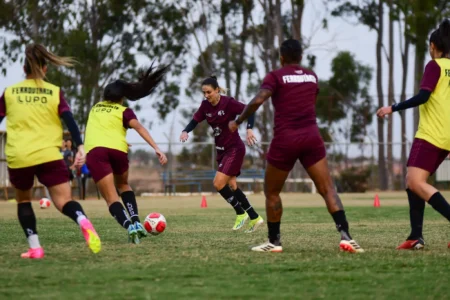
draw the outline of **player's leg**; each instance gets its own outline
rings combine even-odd
[[[427,142],[421,139],[415,139],[411,148],[410,154],[407,165],[408,166],[406,178],[408,199],[410,208],[410,216],[411,232],[406,241],[397,247],[397,249],[422,249],[425,244],[422,233],[425,202],[428,202],[431,206],[449,220],[450,214],[449,206],[437,189],[427,183],[429,176],[434,173],[442,162],[448,155],[448,151],[442,150]]]
[[[63,160],[56,160],[36,166],[36,175],[41,183],[48,188],[52,200],[56,208],[65,215],[72,219],[76,223],[80,226],[80,228],[88,246],[93,253],[98,253],[101,249],[101,241],[92,224],[86,216],[82,207],[79,202],[73,200],[68,171]]]
[[[280,224],[283,211],[281,197],[279,196],[290,171],[282,170],[277,168],[268,162],[265,173],[264,191],[266,199],[266,208],[268,231],[268,237],[269,241],[258,246],[252,248],[253,251],[262,252],[282,252],[281,238],[280,233]]]
[[[250,219],[249,224],[249,229],[245,232],[247,233],[251,233],[255,231],[259,226],[263,224],[264,220],[263,219],[255,210],[250,203],[247,197],[237,185],[236,176],[232,176],[229,180],[228,184],[233,191],[236,198],[248,215]]]
[[[326,157],[325,157],[308,167],[308,160],[303,157],[302,164],[307,165],[306,170],[316,186],[317,190],[325,201],[327,208],[333,219],[336,225],[336,227],[341,236],[340,248],[344,251],[353,252],[362,252],[364,251],[352,238],[349,232],[349,227],[342,202],[335,189],[329,170],[328,163]]]
[[[98,147],[93,149],[87,154],[86,161],[87,166],[91,173],[93,179],[100,193],[105,200],[108,206],[110,214],[115,218],[119,225],[126,229],[128,232],[129,241],[133,243],[139,243],[139,240],[137,232],[135,228],[129,219],[126,210],[121,201],[116,189],[114,179],[113,170],[109,159],[108,148]]]
[[[242,207],[235,196],[233,191],[228,184],[230,176],[226,174],[221,172],[221,167],[219,167],[219,171],[217,171],[214,179],[213,184],[215,188],[224,199],[232,206],[236,213],[236,218],[235,223],[232,229],[234,230],[238,230],[244,226],[245,222],[248,218],[248,215]],[[222,164],[224,163],[222,159]]]
[[[9,178],[11,183],[15,189],[15,197],[18,204],[17,207],[17,213],[19,221],[29,244],[29,250],[21,255],[22,258],[40,259],[44,257],[44,251],[40,244],[36,224],[36,217],[31,203],[32,195],[32,190],[31,190],[34,181],[35,167],[31,167],[14,169],[8,168]]]
[[[138,234],[138,238],[147,237],[147,232],[141,223],[138,213],[138,208],[136,199],[135,194],[132,189],[128,183],[128,171],[127,169],[124,173],[120,174],[114,174],[114,179],[116,187],[120,194],[122,201],[126,208],[130,217],[131,221],[135,228]],[[126,167],[128,168],[128,163]]]

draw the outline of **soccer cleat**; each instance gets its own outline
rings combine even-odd
[[[352,240],[341,240],[339,246],[341,251],[352,253],[362,253],[364,252],[364,248],[363,250],[356,241]]]
[[[36,259],[40,259],[44,258],[44,251],[42,247],[40,248],[31,248],[26,252],[21,254],[21,258]]]
[[[412,240],[407,240],[400,245],[395,249],[399,250],[420,250],[424,248],[425,244],[423,238],[418,238],[420,239]]]
[[[136,228],[137,234],[139,239],[145,237],[147,237],[147,232],[146,230],[140,222],[135,222],[134,224],[135,230]]]
[[[245,213],[243,214],[237,215],[235,223],[232,229],[233,230],[235,231],[241,229],[244,225],[246,221],[249,217],[247,213]]]
[[[135,244],[139,244],[140,242],[138,235],[138,233],[134,225],[132,224],[131,223],[127,230],[128,232],[128,241],[131,243]]]
[[[257,228],[265,222],[261,216],[258,216],[258,218],[249,221],[249,229],[244,232],[249,233],[251,233],[255,231],[256,231]]]
[[[100,252],[101,248],[101,241],[92,224],[88,219],[85,219],[80,222],[80,227],[87,244],[90,249],[94,254]]]
[[[267,242],[262,244],[258,246],[255,246],[251,248],[251,251],[260,252],[278,252],[278,253],[283,251],[281,243],[278,244],[280,245],[275,245],[269,241]]]

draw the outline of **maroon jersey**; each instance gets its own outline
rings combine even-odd
[[[274,107],[275,114],[274,127],[274,136],[281,135],[288,135],[300,132],[304,133],[306,128],[316,125],[316,114],[315,107],[316,97],[318,93],[318,79],[315,73],[300,66],[294,65],[288,65],[267,74],[260,88],[272,91],[272,103]]]
[[[213,130],[213,134],[215,138],[216,150],[224,150],[243,143],[239,135],[238,131],[232,132],[228,129],[228,125],[229,121],[235,120],[237,116],[241,114],[246,105],[237,101],[231,97],[221,95],[219,103],[215,106],[213,106],[206,100],[202,101],[201,105],[192,118],[199,123],[206,119],[206,120]]]

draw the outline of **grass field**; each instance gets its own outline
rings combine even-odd
[[[300,194],[283,196],[285,209],[282,224],[283,253],[251,253],[247,247],[266,240],[266,227],[251,235],[230,230],[234,220],[233,211],[218,196],[207,196],[208,208],[200,209],[199,197],[139,199],[141,217],[155,210],[166,215],[168,227],[162,235],[145,239],[140,245],[127,244],[126,234],[109,214],[104,201],[87,201],[81,202],[103,240],[103,251],[95,256],[89,252],[79,231],[71,220],[61,215],[53,208],[41,210],[35,205],[41,242],[46,251],[46,259],[39,261],[21,260],[18,255],[27,249],[27,244],[16,218],[16,204],[0,202],[0,299],[450,299],[450,251],[447,247],[450,229],[447,222],[427,206],[424,233],[428,248],[423,251],[396,251],[395,247],[405,238],[409,231],[407,200],[403,193],[380,194],[381,208],[372,208],[373,194],[342,195],[354,238],[366,249],[366,253],[355,255],[338,252],[339,237],[322,201],[315,195]],[[251,195],[250,199],[259,212],[265,217],[263,195]]]

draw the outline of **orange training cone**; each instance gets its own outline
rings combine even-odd
[[[376,194],[374,200],[374,207],[380,207],[380,200],[378,194]]]
[[[207,204],[206,197],[204,194],[202,197],[201,204],[201,208],[207,208]]]

